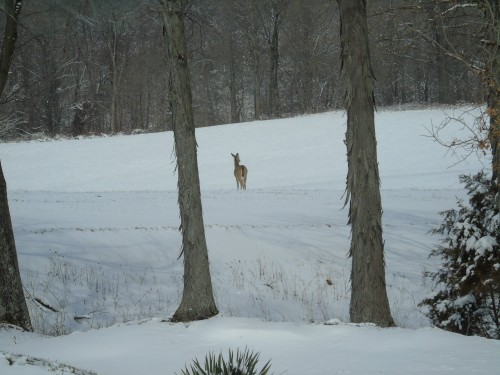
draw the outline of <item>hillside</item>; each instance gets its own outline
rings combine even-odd
[[[39,333],[65,335],[51,338],[10,331],[0,333],[0,351],[50,359],[107,374],[169,374],[178,371],[195,356],[245,346],[260,352],[264,361],[271,358],[275,373],[300,374],[400,374],[402,365],[409,374],[492,374],[500,365],[500,342],[456,335],[431,328],[418,303],[434,289],[432,283],[422,275],[438,266],[428,255],[439,239],[428,235],[440,220],[439,211],[455,207],[456,198],[465,196],[457,175],[489,167],[488,157],[474,155],[464,161],[429,138],[426,129],[463,110],[432,109],[416,111],[380,111],[376,123],[381,184],[388,292],[392,313],[399,328],[383,330],[371,325],[349,325],[349,230],[343,194],[347,170],[344,140],[346,118],[342,111],[277,120],[219,126],[197,129],[198,153],[205,224],[214,287],[220,315],[208,321],[179,326],[163,322],[176,311],[182,291],[182,260],[178,260],[180,239],[172,132],[40,142],[0,144],[0,156],[9,191],[9,200],[23,282],[28,292],[31,316]],[[231,153],[238,152],[249,171],[247,191],[236,191]],[[24,357],[11,367],[0,360],[1,374],[31,373],[28,368],[45,373],[46,367],[28,366]],[[445,130],[444,138],[464,134],[460,123]],[[32,299],[37,298],[55,311],[43,307]]]

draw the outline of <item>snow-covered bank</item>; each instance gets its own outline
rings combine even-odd
[[[259,351],[264,362],[271,358],[275,374],[371,374],[421,373],[492,374],[500,367],[500,345],[495,341],[459,336],[431,328],[418,304],[434,287],[422,274],[438,265],[426,256],[438,241],[427,233],[441,220],[437,212],[454,207],[456,198],[465,195],[457,176],[489,167],[489,159],[471,158],[455,166],[456,157],[431,140],[425,128],[440,122],[446,116],[440,109],[416,111],[383,112],[377,113],[377,137],[384,213],[383,217],[388,291],[392,312],[399,328],[386,330],[348,324],[350,261],[347,257],[349,230],[342,198],[347,170],[344,140],[345,118],[342,112],[199,129],[197,135],[205,223],[214,286],[220,317],[184,326],[160,322],[171,315],[179,304],[182,282],[182,262],[178,260],[180,240],[172,133],[163,133],[61,141],[0,144],[0,157],[9,189],[9,201],[23,280],[28,294],[55,308],[55,313],[30,300],[30,307],[35,325],[45,333],[75,333],[54,338],[0,331],[0,351],[46,358],[106,374],[148,373],[155,374],[177,372],[194,357],[239,346]],[[242,163],[249,168],[248,191],[236,191],[231,154],[239,151]],[[1,374],[27,373],[29,367],[0,360]],[[461,125],[446,130],[445,136],[460,135]],[[331,326],[322,325],[333,318],[343,323]]]

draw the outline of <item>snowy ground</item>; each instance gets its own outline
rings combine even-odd
[[[423,278],[423,272],[436,268],[436,260],[426,257],[439,239],[427,234],[440,220],[439,211],[455,207],[456,198],[465,196],[457,175],[489,167],[489,159],[474,156],[457,165],[457,157],[428,138],[426,128],[439,124],[447,115],[459,115],[462,110],[381,111],[377,116],[378,155],[380,168],[388,292],[392,311],[398,328],[386,329],[348,324],[350,260],[346,258],[350,233],[342,198],[347,170],[344,144],[345,118],[342,112],[199,129],[197,135],[204,215],[213,282],[220,315],[211,320],[184,325],[163,322],[176,311],[182,291],[182,262],[177,260],[180,247],[179,221],[172,133],[14,144],[0,144],[0,157],[9,190],[9,200],[21,270],[36,334],[0,329],[0,374],[72,373],[62,363],[104,374],[177,374],[197,356],[200,360],[210,351],[227,353],[228,348],[247,348],[260,352],[262,364],[270,358],[274,374],[496,374],[500,365],[500,342],[456,335],[432,328],[417,304],[434,289],[432,283]],[[237,152],[249,170],[248,191],[236,191],[231,154]],[[449,138],[463,133],[462,125],[456,124],[442,134]]]

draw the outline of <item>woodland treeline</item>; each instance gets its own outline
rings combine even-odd
[[[7,85],[0,99],[0,139],[5,140],[43,135],[63,135],[68,136],[137,131],[151,132],[171,129],[171,110],[169,96],[168,61],[158,0],[45,0],[24,2],[18,30],[18,38]],[[185,21],[195,120],[196,127],[325,111],[343,107],[344,86],[340,78],[341,66],[338,5],[332,0],[194,0]],[[448,103],[485,101],[485,93],[480,78],[469,67],[482,64],[477,35],[484,23],[477,11],[466,6],[455,7],[451,1],[407,0],[368,0],[368,18],[372,66],[376,79],[375,99],[378,106],[403,105],[409,103]],[[0,30],[4,29],[5,15],[0,16]]]

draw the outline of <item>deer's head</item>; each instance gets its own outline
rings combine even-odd
[[[234,159],[235,163],[239,163],[240,161],[239,153],[238,153],[235,155],[231,153],[231,154]]]

